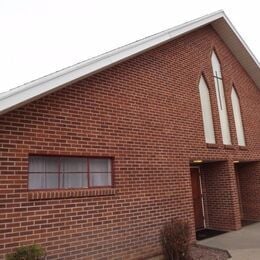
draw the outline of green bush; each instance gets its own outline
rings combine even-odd
[[[9,254],[6,256],[6,260],[41,260],[45,258],[45,252],[43,248],[41,246],[34,244],[35,245],[26,246],[22,246],[16,249],[14,253]]]
[[[190,259],[189,254],[191,231],[188,222],[181,220],[172,219],[170,222],[165,224],[162,229],[160,235],[160,239],[164,256],[166,260],[185,260]]]

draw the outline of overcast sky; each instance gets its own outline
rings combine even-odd
[[[218,10],[223,9],[259,61],[260,57],[259,10],[258,1],[216,0],[177,1],[172,0],[44,0],[0,0],[0,72],[0,92],[4,91],[68,66],[142,38]]]

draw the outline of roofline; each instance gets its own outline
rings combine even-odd
[[[223,17],[233,31],[237,38],[238,38],[245,48],[258,67],[259,68],[260,68],[260,64],[258,60],[247,44],[244,40],[243,38],[236,29],[230,20],[227,16],[224,11],[222,11],[224,15]]]
[[[221,10],[202,17],[153,35],[103,54],[79,63],[43,77],[25,84],[21,86],[0,94],[0,115],[20,106],[53,92],[74,82],[89,76],[125,60],[133,57],[143,52],[172,40],[194,30],[206,25],[222,19],[226,22],[247,52],[250,56],[257,68],[259,74],[259,63],[251,51],[225,14],[223,10]],[[259,81],[257,85],[260,89],[260,74],[259,77]]]

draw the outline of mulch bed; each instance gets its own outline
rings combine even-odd
[[[208,247],[196,244],[191,247],[190,254],[192,260],[225,260],[230,258],[231,257],[229,253],[225,250]]]
[[[195,244],[191,246],[190,251],[190,260],[226,260],[230,258],[231,258],[230,254],[225,250],[214,248],[209,247],[196,244]],[[151,260],[164,260],[164,257],[161,255],[153,257],[147,259]]]

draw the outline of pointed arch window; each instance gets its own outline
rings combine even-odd
[[[235,89],[233,85],[231,93],[231,100],[232,104],[233,112],[235,123],[236,133],[237,137],[238,145],[243,146],[245,146],[245,138],[243,125],[241,113],[240,106],[239,98]]]
[[[223,144],[227,145],[231,145],[231,140],[229,124],[227,111],[225,99],[224,89],[222,77],[221,67],[219,61],[215,52],[213,51],[211,58],[211,60],[213,72],[215,87],[216,92],[218,109],[219,113],[221,129]]]
[[[204,130],[205,139],[206,143],[210,143],[214,144],[216,143],[215,138],[214,128],[213,121],[211,105],[209,91],[208,87],[203,76],[201,76],[199,84],[200,101],[201,101],[202,114]]]

